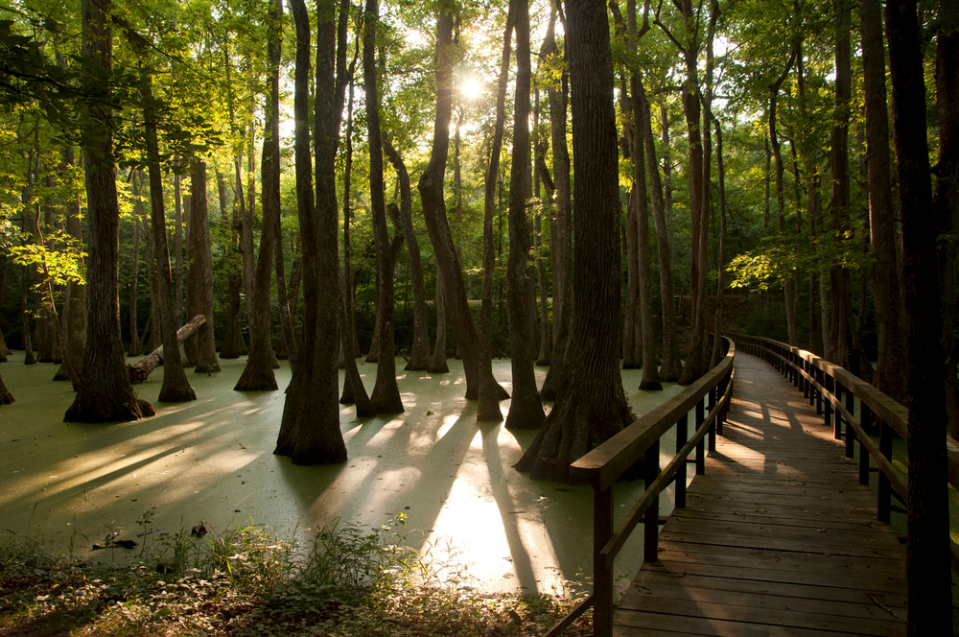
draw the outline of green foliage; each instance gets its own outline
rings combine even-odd
[[[571,589],[544,596],[483,594],[476,591],[460,566],[440,558],[435,550],[418,551],[410,545],[403,514],[376,529],[366,529],[354,524],[337,524],[320,530],[305,547],[280,540],[264,529],[253,525],[232,525],[219,535],[202,524],[170,535],[152,530],[152,511],[148,511],[137,521],[143,545],[131,563],[116,554],[112,564],[49,555],[34,541],[12,535],[0,540],[0,628],[58,625],[66,632],[74,627],[95,635],[314,635],[424,636],[445,635],[539,635],[579,598]],[[580,621],[568,635],[588,635],[588,625]],[[110,527],[105,543],[109,547],[120,531]]]

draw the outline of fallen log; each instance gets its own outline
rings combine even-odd
[[[136,384],[145,382],[149,376],[163,361],[163,347],[161,345],[135,364],[126,366],[132,384]],[[177,332],[177,344],[181,344],[195,332],[200,327],[204,324],[206,319],[204,315],[197,315],[190,321],[181,327]]]

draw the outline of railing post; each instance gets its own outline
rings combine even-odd
[[[657,495],[644,515],[644,562],[654,562],[658,560],[659,512],[659,499]],[[659,462],[659,441],[657,440],[645,451],[644,462],[645,483],[647,487],[653,483],[660,473]]]
[[[828,398],[824,398],[824,423],[827,427],[833,425],[833,406],[832,401]],[[831,394],[835,394],[836,385],[834,377],[827,373],[823,370],[823,381],[825,389]]]
[[[825,372],[813,366],[813,374],[820,388],[815,388],[814,391],[816,395],[816,407],[817,415],[823,415],[823,405],[824,401],[823,392],[821,388],[825,388]]]
[[[594,536],[593,559],[594,600],[593,633],[594,637],[610,637],[612,633],[613,597],[613,569],[607,565],[601,551],[612,536],[613,530],[613,487],[602,490],[594,485],[594,509],[593,516]]]
[[[697,446],[696,467],[696,471],[697,475],[701,475],[705,473],[705,452],[701,451],[703,448],[703,442],[701,438],[699,445]],[[705,421],[705,415],[706,413],[704,401],[700,400],[697,404],[696,409],[696,422],[694,430],[698,431],[702,426]],[[684,490],[684,503],[685,501],[685,488]]]
[[[675,477],[675,507],[681,508],[686,506],[686,479],[687,475],[685,463],[681,463],[677,470]],[[681,450],[688,440],[688,415],[683,414],[676,424],[676,448],[677,452]],[[702,400],[697,405],[697,417],[701,409]]]
[[[878,474],[877,495],[878,499],[877,514],[878,520],[886,523],[890,522],[891,505],[892,491],[890,482],[884,471],[880,470]],[[890,426],[883,420],[879,420],[879,443],[880,451],[884,458],[890,461],[892,457],[893,437],[893,432]]]
[[[860,440],[859,479],[860,484],[869,485],[870,457],[869,453]],[[863,402],[861,402],[859,420],[860,427],[864,432],[868,431],[871,419],[871,413],[869,407]]]
[[[721,408],[717,413],[713,424],[708,433],[708,449],[711,453],[716,450],[716,440],[717,432],[721,429],[723,414]],[[724,391],[723,386],[725,383],[725,377],[710,391],[710,412],[715,409]],[[697,448],[697,455],[703,452]]]
[[[854,458],[854,443],[856,435],[851,423],[847,421],[845,424],[845,454],[847,458]],[[855,418],[855,397],[852,391],[845,387],[846,408],[850,416]]]

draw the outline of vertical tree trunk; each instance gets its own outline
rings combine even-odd
[[[418,242],[412,220],[412,203],[411,186],[408,172],[402,158],[390,142],[386,141],[383,146],[387,156],[396,171],[401,193],[400,217],[404,238],[408,251],[413,295],[413,338],[406,370],[427,370],[430,362],[430,346],[422,264]]]
[[[667,220],[667,209],[663,184],[660,178],[659,169],[651,123],[650,107],[641,78],[637,76],[637,86],[642,118],[641,122],[645,153],[647,173],[651,183],[653,213],[656,232],[657,253],[660,275],[660,288],[663,335],[663,357],[659,371],[660,381],[675,382],[681,373],[682,363],[680,359],[676,331],[674,292],[672,273],[672,251]]]
[[[557,84],[550,83],[547,87],[550,115],[550,132],[553,151],[553,176],[555,188],[556,225],[556,241],[553,247],[554,315],[554,349],[549,370],[540,393],[544,400],[555,400],[560,378],[566,362],[566,354],[569,342],[572,300],[572,230],[570,180],[570,161],[567,142],[567,100],[568,74],[555,41],[555,16],[553,14],[543,46],[543,58],[549,57],[553,64],[559,64],[563,69]]]
[[[202,314],[206,317],[206,323],[200,327],[195,336],[197,351],[195,372],[208,374],[220,371],[215,346],[213,318],[213,280],[211,248],[206,190],[207,185],[205,160],[194,158],[192,162],[191,183],[191,220],[189,238],[191,253],[190,282],[192,303],[195,311],[191,315]]]
[[[235,198],[232,215],[228,213],[228,203],[225,177],[217,167],[216,172],[217,189],[220,207],[222,228],[227,242],[226,250],[227,254],[226,264],[227,272],[227,307],[224,322],[224,331],[219,358],[230,359],[239,358],[242,347],[242,334],[240,322],[240,294],[242,287],[241,270],[237,266],[237,261],[239,254],[237,247],[237,238],[234,221],[237,217],[237,206],[242,207],[242,191],[238,191]]]
[[[932,205],[927,142],[925,88],[916,0],[886,0],[885,12],[893,95],[893,120],[903,237],[903,278],[905,297],[909,373],[908,462],[908,512],[907,569],[908,597],[907,634],[911,637],[935,634],[951,624],[950,566],[945,556],[950,552],[946,448],[943,441],[947,423],[944,401],[943,367],[935,363],[942,360],[935,218],[928,213]]]
[[[233,389],[240,391],[269,391],[277,389],[274,371],[275,356],[271,339],[271,283],[274,265],[274,255],[279,228],[280,200],[279,82],[279,65],[281,61],[282,15],[282,0],[276,0],[270,7],[270,23],[268,39],[269,80],[261,166],[263,223],[253,288],[253,301],[248,318],[250,327],[250,354],[243,372]]]
[[[527,275],[532,244],[525,204],[531,193],[531,185],[529,181],[530,143],[529,127],[531,79],[530,46],[530,25],[528,0],[514,0],[514,26],[516,34],[516,60],[517,72],[514,99],[514,117],[509,204],[509,226],[510,249],[507,262],[507,285],[512,379],[513,385],[511,405],[504,425],[509,429],[539,429],[545,417],[534,374],[533,346],[536,335],[530,331],[529,310],[531,300],[528,295]]]
[[[64,304],[66,342],[64,358],[69,357],[69,362],[77,373],[81,375],[86,343],[86,286],[82,283],[72,280],[68,285],[68,299]],[[72,193],[65,201],[66,231],[76,242],[77,247],[82,245],[82,224],[80,216],[80,193]],[[64,146],[61,152],[62,161],[61,165],[65,172],[74,169],[76,164],[73,146]],[[61,364],[61,368],[55,376],[55,380],[68,380],[69,375],[64,364]]]
[[[495,252],[493,226],[493,217],[496,204],[495,200],[505,123],[505,102],[510,63],[511,37],[515,14],[515,5],[510,1],[507,14],[500,68],[497,85],[495,119],[493,135],[491,142],[488,166],[484,181],[483,258],[483,278],[480,333],[480,366],[491,365],[492,351],[492,303],[495,262]],[[497,422],[503,419],[495,389],[491,384],[481,384],[478,395],[477,420],[483,422]]]
[[[890,172],[889,140],[884,51],[880,0],[860,0],[860,18],[864,81],[863,86],[866,114],[866,153],[868,176],[869,217],[871,234],[871,249],[873,258],[872,279],[878,336],[879,358],[876,371],[876,385],[879,390],[902,402],[906,400],[907,354],[903,337],[901,287],[896,254],[896,221],[892,204]]]
[[[940,239],[939,244],[940,297],[942,301],[942,325],[945,368],[946,405],[952,435],[959,438],[959,380],[957,376],[957,355],[954,335],[957,325],[956,287],[955,280],[956,270],[957,234],[959,230],[959,8],[954,3],[942,2],[939,8],[939,31],[937,35],[936,82],[939,119],[939,161],[936,173],[936,186],[934,202]]]
[[[847,154],[848,149],[849,105],[851,98],[851,59],[850,26],[851,13],[848,7],[844,7],[841,0],[836,0],[837,14],[835,40],[835,60],[836,68],[834,122],[830,140],[830,161],[832,173],[832,191],[830,205],[832,211],[833,237],[839,251],[845,251],[846,234],[849,229],[849,207],[850,187]],[[831,283],[832,309],[830,336],[833,361],[847,367],[856,374],[858,366],[849,360],[852,343],[852,316],[850,290],[850,274],[848,269],[837,263],[832,266],[830,276]]]
[[[126,371],[120,331],[118,291],[119,235],[119,210],[109,106],[101,105],[86,110],[86,123],[83,133],[89,228],[87,274],[88,308],[87,339],[83,379],[74,401],[64,414],[66,422],[103,422],[135,420],[155,413],[150,403],[136,398]],[[109,15],[112,7],[110,0],[95,2],[84,0],[82,4],[83,24],[83,58],[94,68],[108,76],[112,68],[112,30]],[[104,92],[101,76],[84,78],[88,89],[97,94]]]
[[[534,479],[569,480],[569,463],[626,426],[633,419],[623,390],[616,354],[621,288],[620,278],[608,275],[620,270],[617,146],[613,88],[612,59],[605,5],[601,0],[570,0],[567,4],[567,40],[569,54],[573,119],[575,228],[573,316],[570,346],[555,405],[536,437],[517,465],[521,471],[529,471]]]
[[[345,462],[347,454],[340,427],[337,358],[340,341],[342,316],[339,264],[337,252],[338,205],[336,199],[335,161],[346,83],[346,31],[349,3],[344,1],[340,6],[338,23],[336,0],[321,0],[317,3],[316,92],[314,121],[315,191],[310,190],[309,80],[310,22],[304,0],[291,0],[297,36],[294,107],[297,204],[303,249],[304,291],[303,337],[284,406],[283,418],[274,453],[289,456],[295,464],[328,464]]]
[[[130,336],[128,356],[142,356],[142,347],[139,340],[137,321],[137,289],[139,269],[140,220],[143,215],[143,207],[141,197],[142,174],[138,170],[133,177],[134,215],[132,229],[133,248],[131,257],[132,263],[129,303],[129,322]]]
[[[161,335],[163,350],[164,369],[162,385],[158,399],[162,402],[187,402],[195,399],[195,393],[189,382],[184,369],[177,333],[175,301],[166,228],[166,218],[158,142],[156,116],[150,105],[152,98],[152,75],[141,70],[141,88],[146,106],[144,108],[144,125],[150,187],[152,241],[159,309],[160,323],[155,328]]]
[[[404,412],[396,380],[395,363],[393,271],[384,197],[382,149],[382,139],[380,127],[376,59],[376,29],[379,18],[378,0],[366,0],[363,36],[363,68],[368,136],[370,153],[370,164],[369,168],[370,184],[371,212],[376,250],[377,276],[377,300],[376,317],[379,335],[378,359],[376,381],[370,398],[377,413],[390,414]]]
[[[174,313],[175,325],[181,325],[183,321],[183,315],[185,284],[184,259],[184,247],[183,214],[181,176],[175,172],[174,177],[175,229],[174,233],[175,269]],[[180,163],[180,157],[174,156],[174,163]]]

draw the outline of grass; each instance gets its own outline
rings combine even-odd
[[[321,530],[303,545],[281,540],[262,527],[233,524],[220,534],[196,527],[174,533],[160,533],[151,528],[152,517],[149,512],[138,521],[140,542],[135,549],[111,548],[116,536],[111,532],[102,542],[111,558],[108,562],[48,554],[36,542],[12,534],[0,539],[0,637],[175,636],[364,636],[377,637],[514,636],[541,635],[582,597],[575,585],[549,595],[493,594],[482,592],[449,550],[420,552],[411,548],[403,515],[374,530],[343,524]],[[588,635],[591,630],[586,616],[565,633],[573,637]]]

